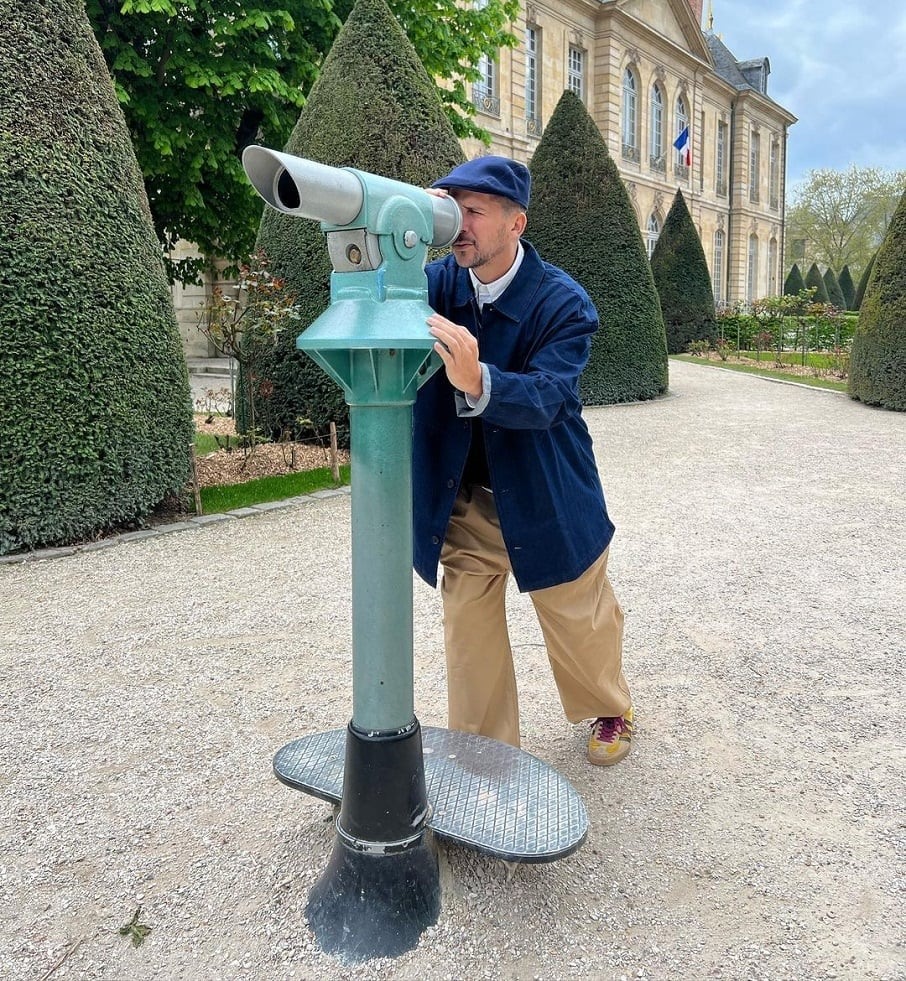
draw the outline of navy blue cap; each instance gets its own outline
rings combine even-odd
[[[457,166],[445,177],[434,182],[431,187],[445,189],[460,189],[506,197],[524,209],[528,209],[531,186],[531,178],[529,170],[525,165],[504,157],[490,155],[478,157]]]

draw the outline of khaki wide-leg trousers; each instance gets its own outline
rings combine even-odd
[[[515,673],[506,620],[505,593],[511,567],[500,529],[493,494],[480,486],[459,491],[441,554],[448,693],[448,727],[489,736],[515,746],[520,746],[519,712]],[[622,670],[623,614],[606,573],[607,549],[578,580],[529,593],[540,624],[563,709],[570,722],[621,715],[631,707],[630,691]]]

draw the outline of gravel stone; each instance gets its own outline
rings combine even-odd
[[[351,713],[350,497],[318,494],[240,521],[221,519],[185,535],[164,534],[0,567],[0,976],[11,981],[226,979],[617,979],[906,979],[903,943],[904,853],[903,663],[906,652],[906,415],[868,408],[843,396],[671,361],[671,395],[654,402],[586,409],[617,534],[608,567],[626,613],[625,664],[635,698],[637,733],[632,754],[614,769],[584,763],[585,727],[564,721],[529,598],[510,589],[509,604],[523,715],[524,748],[559,769],[584,797],[591,821],[585,846],[557,863],[513,867],[460,847],[440,846],[442,912],[415,949],[398,957],[348,965],[320,950],[304,919],[308,894],[326,866],[335,838],[330,806],[282,786],[271,773],[274,752],[300,735],[346,725]],[[447,702],[438,593],[414,581],[415,705],[422,725],[444,725]],[[150,933],[137,948],[120,932],[138,909]]]

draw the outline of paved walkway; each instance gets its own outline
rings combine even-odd
[[[444,912],[417,950],[391,965],[346,968],[318,951],[303,923],[305,900],[334,842],[323,804],[279,785],[269,771],[274,750],[298,735],[345,725],[351,712],[349,595],[350,505],[348,494],[309,499],[275,510],[62,557],[0,566],[0,975],[16,980],[40,977],[62,957],[53,978],[293,978],[580,978],[902,978],[904,742],[903,728],[906,585],[906,415],[870,409],[844,396],[671,361],[671,396],[653,403],[588,409],[608,501],[618,527],[609,568],[627,614],[626,663],[639,720],[637,744],[626,762],[605,773],[582,763],[583,729],[563,722],[528,598],[511,592],[512,633],[522,696],[524,748],[553,764],[583,794],[592,820],[587,844],[572,857],[548,866],[524,866],[511,879],[498,864],[459,849],[444,850]],[[416,711],[424,725],[443,725],[445,709],[442,633],[437,593],[415,582]],[[153,933],[138,951],[116,932],[139,906]]]

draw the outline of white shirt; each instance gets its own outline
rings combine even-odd
[[[509,270],[497,279],[489,283],[484,283],[479,280],[472,269],[468,270],[479,311],[483,309],[483,305],[494,303],[508,287],[518,272],[524,257],[524,251],[521,241],[517,241],[517,253]],[[479,415],[487,405],[490,398],[491,386],[490,374],[486,364],[480,362],[482,373],[482,394],[479,400],[474,400],[467,394],[457,398],[457,414],[461,416],[470,416]]]

